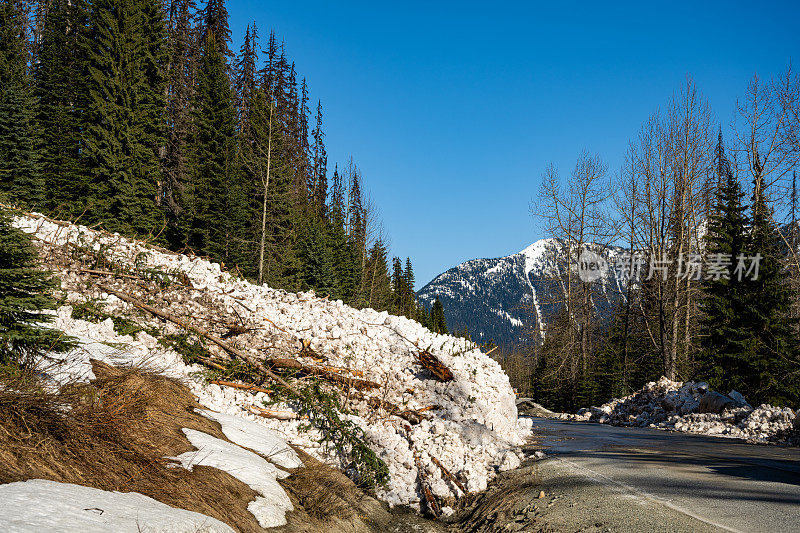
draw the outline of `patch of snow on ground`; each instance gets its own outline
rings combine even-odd
[[[285,513],[294,509],[289,497],[277,480],[287,478],[289,474],[268,462],[262,457],[240,447],[197,430],[183,429],[184,433],[190,442],[197,450],[185,453],[173,458],[190,471],[195,466],[207,466],[223,470],[243,482],[262,495],[248,505],[248,509],[256,518],[263,528],[282,526],[287,523]]]
[[[267,458],[272,462],[284,468],[292,469],[304,466],[296,452],[289,447],[280,435],[263,425],[240,417],[198,409],[197,412],[210,419],[220,423],[224,435],[230,440],[240,446],[248,448]]]
[[[4,532],[11,533],[39,533],[47,531],[66,533],[156,533],[235,533],[232,528],[216,519],[195,512],[174,508],[138,493],[127,493],[113,492],[82,486],[37,479],[0,485],[0,523]]]

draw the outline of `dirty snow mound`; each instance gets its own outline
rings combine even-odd
[[[796,414],[792,409],[776,407],[764,404],[754,409],[739,392],[733,391],[726,395],[711,391],[706,382],[675,382],[663,377],[659,381],[646,384],[641,390],[631,395],[610,401],[601,406],[581,409],[575,414],[561,414],[562,419],[603,423],[619,426],[651,427],[691,433],[738,438],[758,443],[784,441],[795,423]]]

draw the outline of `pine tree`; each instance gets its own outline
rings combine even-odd
[[[42,170],[44,176],[45,208],[63,218],[73,219],[83,212],[83,204],[89,192],[89,184],[82,166],[81,153],[83,149],[84,113],[87,102],[87,85],[85,79],[85,51],[80,44],[86,39],[88,11],[86,3],[80,0],[53,0],[46,12],[35,72],[35,95],[38,101],[37,121],[40,126]]]
[[[757,155],[754,164],[754,196],[751,209],[752,225],[750,240],[750,249],[761,256],[757,277],[748,278],[748,289],[742,321],[749,329],[751,336],[748,343],[747,355],[749,359],[747,366],[739,369],[745,384],[743,392],[760,401],[780,405],[796,405],[800,400],[800,380],[795,373],[798,363],[798,346],[794,331],[795,324],[791,317],[791,303],[793,299],[788,273],[784,270],[780,236],[767,203],[761,165]]]
[[[321,101],[318,101],[315,122],[315,127],[312,134],[314,140],[312,172],[312,203],[318,216],[324,216],[327,199],[327,154],[324,142],[325,135],[323,129],[323,113]]]
[[[28,72],[28,16],[25,3],[17,0],[8,0],[0,3],[0,185],[14,202],[31,207],[40,206],[44,197],[42,176],[37,147],[38,142],[35,121],[35,109]]]
[[[42,325],[52,321],[52,315],[41,313],[46,309],[54,309],[56,305],[50,294],[57,284],[45,272],[36,268],[38,257],[36,252],[30,243],[30,237],[11,225],[8,213],[0,211],[0,365],[13,364],[30,365],[36,356],[49,351],[64,351],[72,346],[70,339],[64,337],[61,332]]]
[[[443,334],[447,334],[448,332],[446,320],[442,303],[437,296],[433,305],[431,314],[432,330],[437,333]]]
[[[159,197],[168,222],[166,239],[173,248],[180,249],[185,243],[185,227],[182,227],[186,213],[186,204],[185,189],[190,183],[188,162],[190,137],[192,130],[192,120],[191,107],[194,100],[195,78],[199,54],[193,22],[196,6],[194,0],[172,0],[170,4],[168,32],[168,50],[166,124],[168,129],[165,154],[163,163],[164,173]]]
[[[236,102],[238,120],[242,133],[246,134],[246,129],[250,120],[250,109],[256,86],[256,71],[258,43],[257,27],[253,24],[252,28],[248,25],[243,43],[235,67],[234,93]]]
[[[156,196],[160,175],[159,147],[164,145],[162,117],[164,89],[160,63],[163,59],[163,12],[158,0],[94,0],[90,11],[89,34],[86,40],[88,93],[85,158],[90,179],[87,216],[91,221],[102,223],[106,229],[127,234],[144,234],[160,230],[162,218],[156,205]]]
[[[199,38],[201,43],[206,44],[209,34],[213,35],[215,44],[226,62],[233,54],[228,46],[231,40],[231,32],[228,19],[228,13],[224,0],[208,0],[206,6],[200,14]]]
[[[406,290],[407,292],[401,260],[396,255],[392,260],[392,268],[391,279],[393,295],[392,311],[396,314],[400,315],[404,314],[404,301]]]
[[[207,254],[224,261],[227,249],[230,221],[229,201],[236,192],[235,176],[231,165],[234,153],[236,124],[232,93],[227,72],[226,62],[215,42],[214,33],[208,32],[199,70],[194,109],[194,131],[191,147],[190,164],[190,183],[187,188],[186,244],[198,254]]]
[[[744,392],[745,386],[742,380],[751,362],[746,354],[748,338],[747,326],[742,323],[745,301],[748,297],[747,280],[743,279],[735,272],[737,257],[751,253],[747,243],[746,228],[748,222],[742,202],[743,194],[738,182],[729,166],[722,164],[722,181],[718,187],[713,211],[709,219],[706,254],[710,258],[727,258],[729,262],[726,272],[717,279],[707,280],[704,286],[704,296],[701,307],[705,315],[701,323],[703,352],[700,356],[701,363],[700,367],[701,375],[715,388],[722,390],[736,389]]]
[[[378,310],[389,310],[392,304],[393,294],[388,269],[386,247],[380,238],[374,242],[371,248],[366,261],[364,271],[365,286],[363,296],[363,306],[369,307]]]
[[[405,308],[405,315],[409,318],[414,318],[416,309],[416,298],[414,290],[415,278],[410,257],[406,257],[405,268],[403,272],[403,276],[405,288],[406,291],[404,304]]]

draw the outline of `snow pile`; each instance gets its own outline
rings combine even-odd
[[[782,408],[764,404],[756,408],[751,407],[740,393],[732,391],[726,396],[710,390],[706,382],[675,382],[663,377],[659,381],[646,384],[641,390],[629,396],[613,400],[601,406],[581,409],[575,414],[561,414],[560,419],[597,422],[620,426],[652,427],[691,433],[739,438],[753,442],[764,443],[780,440],[794,425],[796,414],[791,408]]]
[[[296,294],[255,285],[221,271],[220,265],[201,258],[166,252],[117,235],[94,231],[81,226],[57,223],[37,215],[16,217],[15,225],[43,240],[45,246],[79,246],[105,254],[106,260],[179,274],[187,279],[192,289],[154,304],[190,321],[214,310],[259,326],[245,336],[237,346],[263,358],[262,346],[283,347],[284,355],[302,339],[309,341],[312,350],[327,358],[326,365],[351,370],[361,378],[381,384],[381,390],[371,394],[406,409],[426,409],[426,419],[415,425],[367,407],[366,401],[349,417],[364,429],[369,444],[387,464],[392,480],[377,495],[391,505],[419,506],[418,475],[413,454],[418,454],[434,494],[442,499],[460,495],[459,490],[445,478],[433,457],[459,478],[470,492],[483,490],[498,470],[518,467],[522,456],[518,448],[530,432],[531,420],[518,420],[513,391],[500,365],[464,339],[432,333],[415,321],[370,309],[356,310],[340,302],[318,298],[312,292]],[[206,383],[196,375],[201,367],[184,364],[180,356],[144,332],[133,337],[117,335],[111,322],[97,324],[71,318],[70,306],[59,308],[54,326],[81,338],[84,346],[64,357],[64,372],[52,371],[53,380],[64,381],[68,377],[90,378],[89,356],[113,363],[144,364],[184,379],[213,418],[225,425],[225,415],[274,429],[284,441],[301,447],[319,459],[332,459],[318,443],[318,433],[302,430],[303,421],[265,419],[254,414],[253,407],[261,406],[268,396]],[[426,349],[451,370],[456,379],[445,383],[434,380],[416,361],[420,349]],[[68,302],[82,303],[88,296],[70,288],[78,283],[80,275],[65,270],[60,273]],[[109,313],[130,312],[131,307],[114,296],[100,292],[99,296]],[[180,332],[176,327],[159,323],[168,332]],[[250,430],[240,427],[234,431],[240,438]]]
[[[141,494],[113,492],[77,485],[37,479],[0,485],[0,521],[3,531],[10,533],[56,531],[64,533],[104,533],[112,531],[118,533],[197,533],[234,533],[233,529],[218,520],[199,513],[174,508]]]

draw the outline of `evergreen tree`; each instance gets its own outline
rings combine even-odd
[[[312,133],[314,141],[313,154],[312,177],[311,181],[312,187],[312,203],[318,216],[324,216],[327,199],[327,154],[324,142],[325,135],[323,129],[323,113],[321,101],[318,101],[315,123],[315,127]]]
[[[194,129],[189,166],[190,180],[187,190],[186,244],[198,254],[207,254],[224,261],[227,252],[231,218],[230,203],[237,193],[236,177],[231,165],[235,146],[235,110],[225,60],[215,42],[214,33],[208,32],[198,73],[198,81],[194,106]]]
[[[246,129],[250,120],[249,113],[256,87],[256,72],[258,41],[257,30],[254,23],[252,28],[248,25],[243,43],[235,67],[234,95],[235,95],[238,119],[242,133],[246,134]]]
[[[720,390],[736,389],[744,392],[745,386],[742,380],[751,362],[747,354],[748,330],[743,314],[748,296],[748,282],[735,271],[738,256],[749,254],[746,232],[748,222],[742,202],[743,192],[729,165],[720,161],[723,182],[718,186],[714,207],[709,220],[707,239],[706,257],[728,263],[727,270],[716,279],[708,280],[705,284],[704,298],[701,307],[705,315],[701,323],[703,352],[700,356],[700,373],[714,387]]]
[[[410,257],[407,257],[403,274],[404,283],[406,291],[404,304],[405,308],[405,313],[408,318],[415,318],[416,304],[416,296],[414,290],[414,286],[415,280]]]
[[[437,297],[433,305],[431,315],[432,330],[437,333],[443,334],[447,334],[448,332],[443,306],[438,297]]]
[[[86,40],[88,97],[87,109],[85,159],[90,180],[87,215],[91,221],[102,223],[106,229],[129,234],[143,234],[160,229],[161,218],[156,203],[157,186],[160,180],[160,163],[157,148],[164,145],[162,117],[164,89],[160,63],[163,59],[163,12],[158,0],[95,0],[92,4],[89,21],[89,34]]]
[[[393,294],[393,301],[392,308],[393,312],[399,315],[404,314],[404,301],[406,290],[404,275],[400,258],[395,256],[392,261],[392,268],[391,279]]]
[[[11,226],[9,215],[5,212],[0,212],[0,365],[11,364],[29,365],[37,355],[50,351],[63,351],[71,347],[70,339],[64,337],[60,331],[42,325],[52,321],[52,315],[41,313],[45,309],[53,309],[57,306],[49,294],[57,286],[47,273],[36,268],[38,257],[30,242],[30,238],[21,231]]]
[[[752,207],[752,227],[750,239],[750,249],[761,257],[757,276],[747,279],[748,290],[742,320],[743,324],[751,335],[747,347],[748,364],[738,369],[744,384],[742,392],[760,401],[780,405],[797,405],[800,400],[800,381],[796,374],[798,363],[797,341],[794,332],[794,322],[791,318],[791,304],[793,297],[788,274],[782,264],[783,256],[780,236],[767,203],[761,175],[762,169],[757,156],[754,165],[755,172],[754,195]]]
[[[214,38],[215,45],[222,56],[224,61],[233,56],[229,46],[231,39],[231,32],[228,19],[229,19],[228,13],[224,0],[208,0],[206,6],[200,14],[200,21],[199,32],[200,42],[205,45],[210,33]]]
[[[329,295],[335,298],[340,298],[336,285],[334,262],[334,251],[328,245],[324,228],[325,222],[315,217],[309,217],[306,222],[303,234],[300,240],[300,260],[302,264],[303,289],[311,288],[321,295]]]
[[[35,109],[28,72],[28,15],[25,3],[17,0],[7,0],[0,3],[0,184],[11,199],[20,204],[33,207],[41,205],[43,198],[43,184],[37,149],[37,133],[35,125]]]
[[[191,110],[194,99],[195,77],[199,54],[193,21],[196,8],[194,0],[172,0],[170,4],[168,36],[168,51],[166,121],[168,132],[163,166],[164,174],[159,197],[168,221],[166,239],[173,248],[180,249],[185,245],[185,230],[183,226],[188,199],[185,195],[185,188],[190,184],[189,169],[189,145],[192,129],[192,115]]]
[[[89,193],[89,184],[82,166],[81,153],[83,149],[84,111],[87,101],[87,85],[85,79],[85,52],[81,45],[86,38],[88,10],[86,3],[80,0],[53,0],[46,12],[35,72],[35,92],[38,102],[37,122],[40,126],[42,170],[44,176],[45,208],[63,218],[76,218],[83,210],[83,204]]]
[[[363,297],[365,306],[378,310],[387,310],[391,307],[393,298],[393,293],[390,282],[388,271],[386,248],[382,240],[377,239],[371,248],[367,258],[364,270],[365,287]]]

